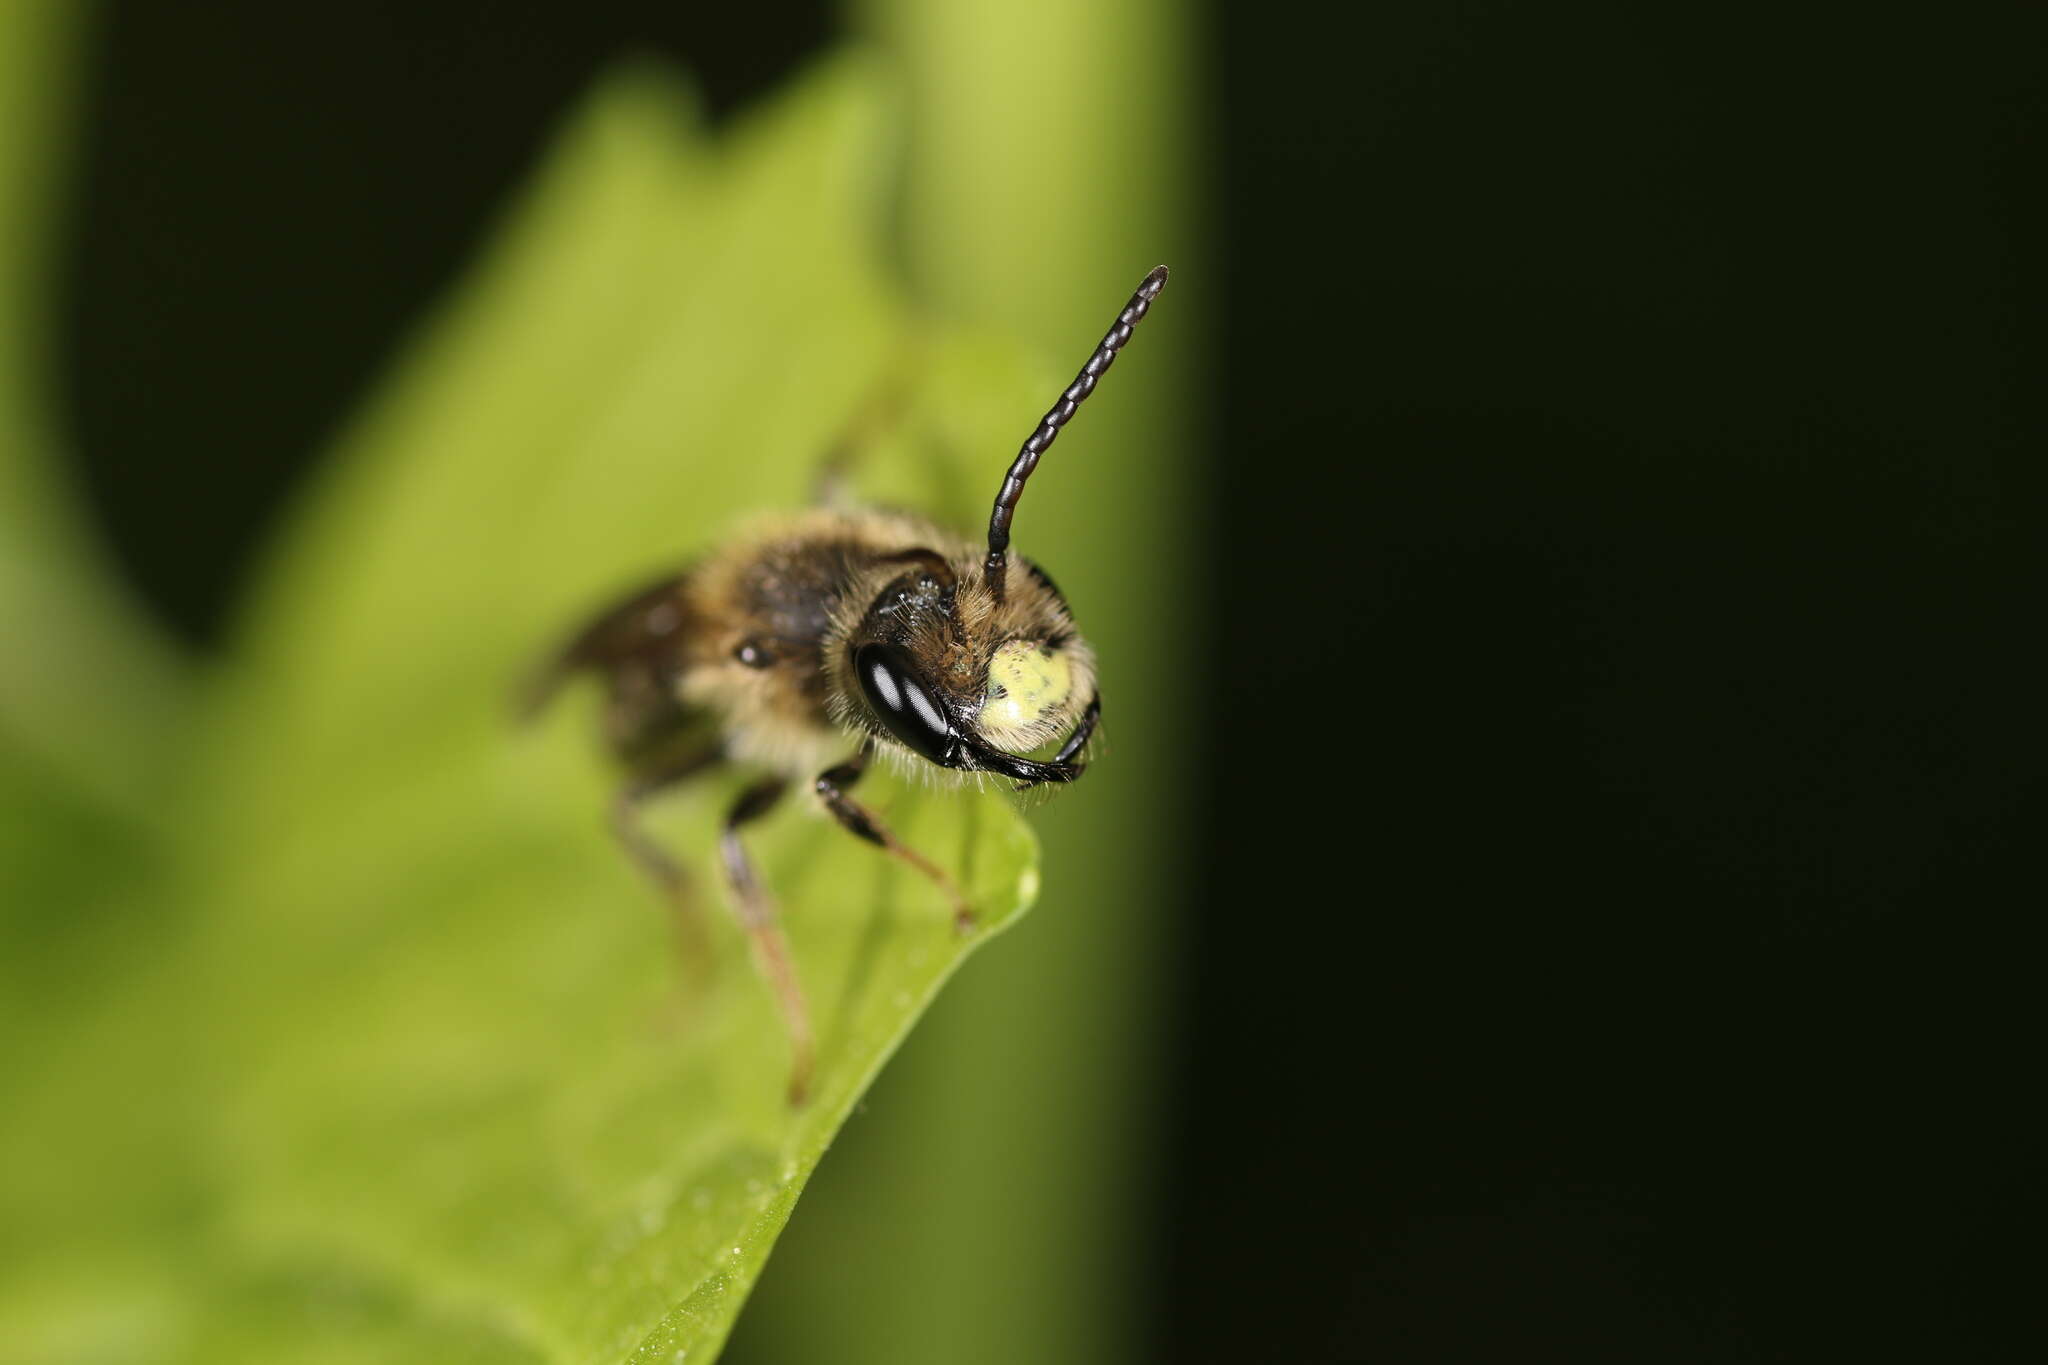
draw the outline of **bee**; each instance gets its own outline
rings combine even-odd
[[[615,837],[691,930],[695,915],[682,866],[641,827],[640,810],[649,799],[725,764],[756,773],[724,816],[719,852],[734,909],[783,1016],[791,1048],[790,1101],[804,1101],[816,1051],[807,1005],[784,935],[741,837],[743,829],[767,815],[795,783],[804,783],[838,826],[930,879],[950,901],[958,931],[972,932],[975,911],[949,872],[903,842],[852,791],[876,757],[906,773],[954,786],[998,780],[1026,789],[1080,778],[1102,711],[1094,658],[1051,576],[1010,549],[1012,518],[1041,458],[1108,370],[1168,280],[1163,265],[1148,274],[1077,375],[1023,443],[995,496],[984,545],[899,510],[821,506],[760,524],[686,569],[665,577],[602,612],[549,658],[527,693],[529,715],[577,674],[594,674],[603,684],[602,730],[625,775],[609,812]]]

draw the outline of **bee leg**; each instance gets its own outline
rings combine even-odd
[[[910,365],[906,360],[898,363],[862,402],[820,462],[813,481],[812,500],[817,506],[844,508],[851,502],[847,487],[849,470],[882,433],[899,423],[907,403]]]
[[[682,866],[648,834],[637,818],[644,802],[715,765],[723,756],[715,746],[690,750],[647,764],[626,779],[614,796],[609,817],[613,833],[637,866],[658,887],[671,908],[678,948],[687,968],[699,973],[710,959],[710,946],[701,910]]]
[[[737,915],[753,944],[758,965],[777,998],[791,1042],[792,1062],[788,1093],[791,1105],[804,1103],[814,1066],[815,1045],[807,1007],[785,937],[776,919],[773,903],[762,888],[739,836],[742,827],[769,812],[787,788],[784,779],[772,778],[758,783],[744,791],[727,815],[721,839],[721,852]]]
[[[868,808],[852,799],[846,792],[864,773],[869,758],[865,749],[845,763],[827,770],[815,779],[814,790],[840,825],[854,835],[879,847],[916,870],[936,884],[952,903],[956,930],[964,933],[971,930],[975,921],[974,912],[956,883],[941,867],[899,841]]]

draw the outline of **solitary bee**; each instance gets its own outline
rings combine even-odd
[[[1164,266],[1151,270],[1077,376],[1024,442],[995,497],[984,548],[913,515],[889,510],[817,508],[767,524],[603,612],[551,657],[529,693],[529,710],[538,710],[567,678],[588,669],[607,685],[604,734],[627,774],[611,806],[614,833],[688,924],[692,914],[680,865],[639,826],[639,807],[652,796],[726,762],[765,773],[742,792],[725,817],[720,850],[735,909],[782,1010],[792,1045],[791,1101],[801,1103],[809,1084],[815,1049],[808,1011],[782,931],[740,838],[741,829],[771,811],[793,781],[805,781],[840,826],[929,877],[951,901],[958,929],[971,930],[974,912],[949,873],[900,840],[849,792],[878,753],[904,771],[955,784],[1008,778],[1020,789],[1078,779],[1101,713],[1093,658],[1053,580],[1036,564],[1009,551],[1012,518],[1038,461],[1114,361],[1168,280]],[[1049,758],[1029,756],[1058,741]]]

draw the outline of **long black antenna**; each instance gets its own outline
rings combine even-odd
[[[1025,485],[1043,455],[1110,366],[1167,282],[1168,268],[1162,264],[1149,272],[1075,379],[1023,443],[994,502],[988,530],[988,555],[985,565],[985,576],[998,602],[1004,598],[1009,529]]]

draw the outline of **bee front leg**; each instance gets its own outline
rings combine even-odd
[[[770,812],[787,787],[781,778],[760,781],[743,792],[727,815],[721,839],[721,852],[737,915],[752,943],[759,967],[776,996],[793,1049],[788,1101],[794,1106],[805,1102],[814,1066],[815,1046],[808,1010],[784,935],[776,919],[773,903],[762,888],[740,838],[740,828]]]
[[[933,881],[952,902],[956,929],[963,933],[970,931],[975,923],[974,912],[958,886],[944,870],[919,853],[900,842],[868,808],[849,797],[846,791],[863,775],[869,758],[865,749],[850,760],[819,775],[814,784],[814,790],[840,825],[856,836],[879,847]]]

